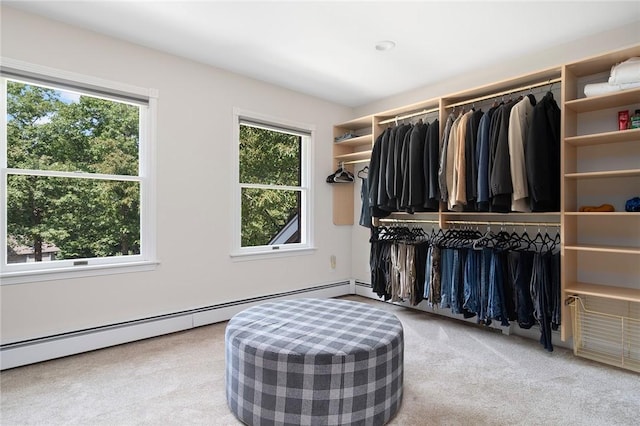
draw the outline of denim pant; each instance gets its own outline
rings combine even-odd
[[[490,268],[491,265],[492,249],[488,248],[483,248],[480,255],[480,261],[479,265],[480,275],[479,301],[478,312],[478,321],[490,325],[491,320],[488,314],[489,296]]]
[[[453,314],[460,314],[464,313],[463,305],[464,301],[464,275],[466,254],[466,250],[462,249],[453,249],[453,261],[451,291],[451,309]]]
[[[530,329],[535,323],[534,308],[530,289],[534,252],[510,252],[508,256],[510,280],[514,284],[515,293],[516,311],[517,321],[520,327],[524,329]]]
[[[480,264],[481,258],[481,252],[473,249],[467,249],[466,262],[464,272],[464,299],[463,308],[468,311],[475,314],[479,314],[479,297],[481,282]]]
[[[454,262],[453,255],[455,250],[446,248],[441,250],[441,295],[440,308],[447,308],[451,307],[451,297]]]
[[[501,320],[501,325],[506,327],[509,326],[508,315],[505,300],[505,290],[504,292],[505,280],[503,266],[503,253],[495,250],[492,253],[490,267],[489,287],[488,308],[488,317],[497,320]]]
[[[531,280],[531,292],[534,304],[534,314],[540,325],[541,332],[540,343],[549,351],[553,351],[552,338],[552,329],[557,329],[560,322],[560,312],[561,306],[559,274],[559,254],[546,253],[542,254],[536,253],[533,259],[533,270]]]
[[[430,306],[432,306],[431,293],[430,283],[432,266],[432,258],[433,248],[431,245],[428,249],[427,254],[425,265],[424,290],[424,295],[423,293],[424,298],[428,301]]]

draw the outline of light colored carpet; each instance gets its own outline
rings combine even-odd
[[[405,332],[405,370],[404,398],[399,412],[389,425],[637,425],[640,412],[640,378],[638,374],[577,358],[565,349],[559,348],[548,354],[537,342],[515,336],[505,336],[457,321],[352,295],[347,299],[370,303],[394,313],[402,321]],[[34,424],[43,425],[240,425],[228,409],[224,390],[224,331],[226,322],[192,330],[10,370],[0,373],[1,399],[0,423],[5,426]]]

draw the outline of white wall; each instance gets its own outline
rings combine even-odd
[[[177,57],[103,36],[2,6],[1,11],[1,56],[119,82],[159,90],[157,186],[158,214],[157,239],[160,265],[156,271],[0,286],[2,344],[249,298],[347,280],[351,277],[351,228],[333,226],[331,211],[331,188],[323,181],[332,168],[331,154],[332,124],[352,118],[351,109],[290,91]],[[231,245],[231,172],[232,114],[233,106],[288,120],[316,125],[317,132],[313,153],[314,218],[316,250],[314,254],[266,260],[234,261],[229,256]],[[333,253],[337,258],[337,267],[332,271],[329,259]]]

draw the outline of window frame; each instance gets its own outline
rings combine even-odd
[[[0,64],[0,83],[3,93],[0,97],[0,210],[2,217],[0,221],[0,242],[3,246],[0,252],[0,277],[3,285],[52,280],[153,270],[159,263],[156,256],[156,125],[158,90],[150,88],[142,88],[84,75],[2,57]],[[82,259],[57,260],[50,262],[7,263],[7,181],[10,174],[97,179],[138,182],[140,187],[140,254],[136,255],[101,257]],[[89,95],[100,98],[133,104],[140,106],[139,129],[139,166],[138,174],[133,176],[90,174],[79,172],[63,172],[44,170],[10,169],[7,166],[7,80],[12,80]]]
[[[284,256],[307,254],[315,250],[314,243],[313,221],[312,156],[316,129],[314,125],[296,122],[249,111],[236,107],[233,110],[233,142],[232,154],[233,158],[232,187],[232,244],[230,256],[236,260],[260,259]],[[241,195],[243,188],[284,189],[291,189],[295,187],[278,185],[262,184],[248,184],[240,182],[240,127],[243,122],[252,126],[294,135],[301,136],[300,183],[299,189],[300,193],[300,234],[301,242],[285,244],[242,247],[241,242],[242,210],[242,202]]]

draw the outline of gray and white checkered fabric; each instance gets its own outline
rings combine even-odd
[[[398,410],[402,399],[403,371],[403,331],[401,323],[394,315],[363,303],[330,299],[298,299],[265,303],[248,309],[234,316],[228,323],[225,334],[226,354],[226,393],[229,406],[238,419],[249,425],[382,425],[388,422]]]

